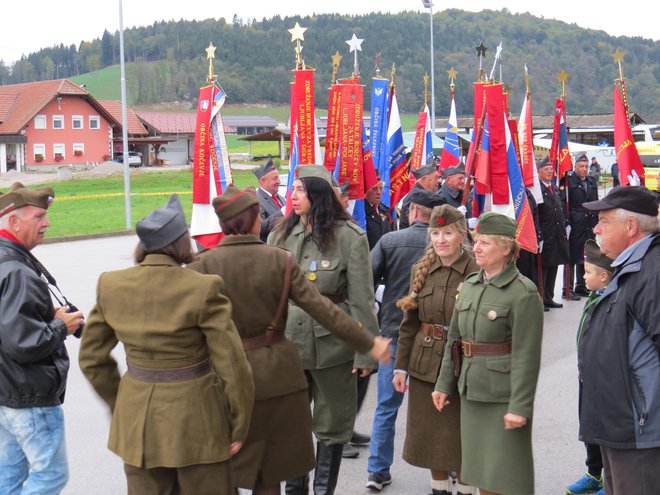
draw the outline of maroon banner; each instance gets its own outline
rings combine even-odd
[[[346,181],[350,181],[349,194],[350,199],[364,198],[364,180],[362,166],[363,161],[362,150],[363,91],[365,86],[357,84],[341,84],[341,99],[340,154],[340,167],[338,175],[338,180],[341,185]]]
[[[315,163],[315,133],[314,110],[314,70],[296,70],[294,73],[294,82],[292,86],[292,130],[293,130],[293,122],[297,122],[299,145],[299,164],[311,164]],[[293,120],[294,113],[297,120]]]
[[[487,108],[488,127],[489,137],[489,146],[492,199],[493,204],[508,204],[510,201],[509,197],[508,166],[505,131],[504,101],[501,83],[485,86],[485,93]]]
[[[336,166],[337,156],[339,147],[339,143],[341,123],[341,85],[335,84],[329,90],[329,94],[328,113],[326,135],[324,165],[329,172],[333,173]]]

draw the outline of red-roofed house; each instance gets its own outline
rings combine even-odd
[[[153,151],[158,159],[171,164],[180,165],[191,163],[194,150],[194,141],[196,122],[196,114],[192,112],[147,112],[139,111],[138,116],[151,135],[160,137],[168,140],[166,146],[153,145]]]
[[[121,123],[83,88],[65,79],[0,86],[0,174],[12,168],[19,170],[49,165],[66,164],[81,165],[91,162],[98,162],[112,155],[113,132],[121,129]]]

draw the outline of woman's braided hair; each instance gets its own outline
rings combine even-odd
[[[424,254],[414,266],[415,276],[412,282],[410,293],[396,302],[397,307],[404,310],[418,309],[417,299],[418,293],[424,285],[427,279],[430,267],[437,258],[437,255],[432,245],[429,245]]]

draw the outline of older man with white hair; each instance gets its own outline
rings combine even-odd
[[[610,495],[657,493],[660,486],[660,362],[660,305],[657,298],[660,293],[660,231],[656,198],[652,192],[641,186],[617,186],[602,200],[585,203],[584,208],[598,212],[599,221],[594,230],[603,253],[613,259],[614,276],[595,307],[578,353],[578,364],[583,385],[582,408],[580,418],[580,438],[585,442],[600,445],[605,473],[605,494]]]

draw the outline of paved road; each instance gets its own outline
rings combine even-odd
[[[562,309],[545,313],[542,367],[536,401],[534,425],[534,443],[536,474],[536,495],[561,494],[566,483],[578,478],[584,471],[584,458],[583,447],[577,440],[575,331],[582,306],[582,302],[570,302]],[[126,493],[122,462],[106,449],[109,420],[109,413],[83,378],[77,364],[79,341],[71,338],[67,342],[72,362],[65,405],[68,452],[72,478],[63,493],[67,495],[121,495]],[[132,266],[131,255],[137,240],[133,235],[108,238],[42,245],[36,248],[34,252],[56,278],[63,292],[87,314],[94,303],[96,281],[100,272]],[[398,421],[394,464],[391,471],[395,482],[382,493],[396,495],[426,494],[430,492],[430,476],[428,472],[408,465],[400,458],[405,430],[406,404],[404,401]],[[363,448],[359,459],[343,461],[337,495],[360,495],[371,493],[364,488],[368,450]],[[376,387],[372,385],[355,428],[361,432],[370,432],[375,400]],[[117,348],[116,355],[119,362],[123,364],[123,351]]]

